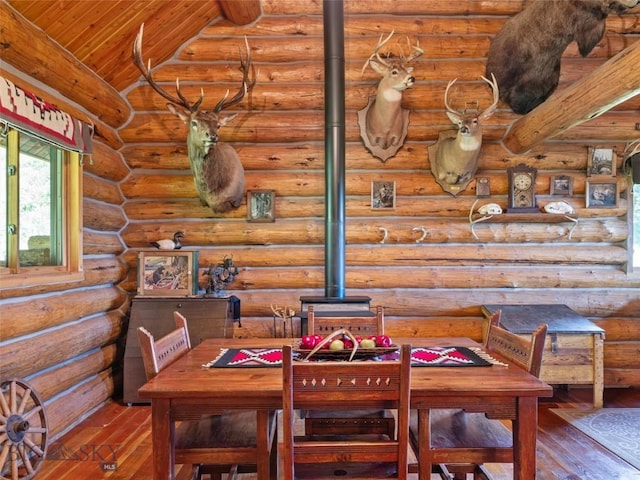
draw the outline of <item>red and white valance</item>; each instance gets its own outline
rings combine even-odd
[[[0,77],[0,122],[24,132],[41,138],[65,149],[78,152],[82,154],[92,154],[92,131],[91,126],[71,116],[54,105],[23,89],[4,77]]]

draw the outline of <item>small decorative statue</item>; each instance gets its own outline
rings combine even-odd
[[[206,296],[222,297],[226,296],[225,287],[233,281],[239,272],[238,268],[234,265],[232,256],[225,255],[222,261],[216,265],[210,265],[208,271],[205,275],[209,277],[208,283],[206,289]]]

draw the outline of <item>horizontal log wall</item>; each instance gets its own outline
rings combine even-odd
[[[122,380],[121,365],[124,349],[123,339],[126,332],[126,316],[129,296],[117,285],[126,277],[129,266],[121,256],[125,247],[119,233],[127,221],[123,208],[124,197],[118,184],[130,173],[122,156],[110,143],[117,148],[122,145],[116,133],[67,99],[56,96],[28,76],[14,74],[12,81],[75,115],[80,111],[80,118],[95,124],[101,133],[94,138],[92,159],[84,161],[83,183],[83,263],[84,279],[80,282],[30,286],[0,291],[2,306],[0,336],[0,379],[25,378],[42,398],[47,412],[50,436],[56,437],[121,390]],[[108,143],[102,141],[105,137],[114,141]]]
[[[522,8],[522,2],[465,2],[464,10],[454,1],[415,2],[387,0],[373,4],[345,1],[346,145],[346,295],[365,295],[386,308],[387,328],[392,335],[467,335],[481,339],[483,320],[479,306],[484,303],[565,303],[587,317],[608,326],[620,322],[634,332],[624,338],[606,336],[606,380],[609,385],[640,384],[640,367],[622,354],[629,348],[640,348],[638,279],[626,275],[629,199],[627,180],[620,173],[622,158],[617,156],[619,203],[615,208],[595,209],[585,207],[587,148],[595,144],[622,151],[625,141],[638,136],[639,95],[608,112],[532,149],[524,155],[511,155],[499,142],[518,117],[502,104],[486,126],[477,175],[491,179],[491,197],[479,201],[506,204],[507,185],[506,168],[523,162],[538,169],[536,188],[539,205],[565,199],[578,212],[578,224],[566,223],[488,223],[475,225],[476,240],[469,229],[469,212],[476,200],[474,181],[456,198],[444,193],[431,174],[427,148],[449,124],[442,101],[448,80],[459,79],[451,93],[457,102],[478,100],[481,109],[491,104],[491,93],[482,80],[486,54],[492,38],[508,18]],[[231,110],[239,115],[220,132],[223,140],[233,143],[246,169],[247,189],[274,189],[276,193],[275,223],[247,223],[245,206],[217,218],[197,200],[186,153],[184,124],[166,109],[166,101],[142,81],[126,94],[136,114],[119,133],[126,145],[122,152],[133,172],[121,183],[128,223],[121,233],[130,250],[123,256],[132,269],[121,287],[136,291],[135,254],[154,240],[184,230],[186,247],[199,250],[201,268],[231,255],[241,271],[228,290],[241,299],[243,320],[236,336],[271,336],[280,332],[272,317],[270,304],[287,304],[298,308],[300,295],[324,295],[324,84],[322,2],[265,0],[261,19],[245,28],[222,22],[210,26],[154,71],[155,80],[170,92],[177,76],[185,96],[195,99],[204,89],[204,108],[211,108],[228,88],[234,92],[238,85],[237,52],[246,34],[256,68],[257,82],[251,94]],[[371,69],[361,70],[381,34],[392,31],[419,41],[426,53],[415,62],[416,84],[404,93],[403,105],[412,112],[405,146],[385,164],[370,155],[361,142],[356,114],[374,93],[378,77]],[[609,17],[606,35],[587,58],[581,58],[574,43],[564,53],[559,90],[574,82],[640,37],[638,14]],[[371,210],[371,181],[396,180],[397,205],[394,211]],[[550,179],[557,174],[573,178],[572,197],[550,196]],[[389,234],[382,244],[384,228]]]
[[[536,188],[540,205],[559,198],[548,195],[551,175],[568,175],[574,179],[574,196],[565,199],[576,209],[580,220],[569,236],[571,223],[478,224],[472,236],[467,216],[475,200],[475,181],[455,199],[442,191],[431,176],[427,148],[449,124],[441,101],[448,81],[456,77],[455,98],[489,104],[491,95],[481,77],[490,40],[506,20],[523,8],[523,1],[472,1],[461,3],[448,0],[378,0],[372,13],[370,1],[345,0],[347,231],[346,286],[348,295],[365,295],[385,306],[387,330],[391,336],[464,335],[481,340],[484,323],[479,306],[484,303],[566,303],[606,329],[605,380],[608,385],[640,385],[639,281],[626,275],[629,201],[627,183],[618,170],[617,182],[621,197],[617,208],[585,209],[587,147],[591,144],[621,148],[636,133],[640,96],[519,156],[504,150],[499,142],[517,117],[502,104],[487,125],[477,176],[490,177],[492,197],[482,200],[506,205],[506,168],[522,162],[538,167]],[[324,128],[322,3],[296,0],[262,0],[262,18],[243,28],[224,22],[215,22],[153,73],[168,91],[179,76],[184,93],[195,98],[204,89],[204,108],[211,108],[226,90],[238,87],[237,54],[245,34],[252,49],[258,80],[252,94],[231,110],[239,115],[220,132],[236,148],[246,169],[247,188],[276,190],[275,223],[247,223],[245,206],[217,218],[197,200],[186,154],[184,124],[166,110],[165,101],[141,81],[123,92],[135,113],[123,128],[116,129],[114,115],[95,117],[96,104],[55,95],[55,87],[10,67],[3,75],[96,127],[93,161],[84,163],[83,245],[85,278],[81,282],[2,291],[2,328],[0,332],[0,377],[25,377],[46,401],[52,433],[55,437],[122,387],[121,363],[129,296],[136,292],[136,251],[184,229],[187,248],[199,250],[202,268],[231,254],[241,271],[228,290],[242,301],[242,327],[236,328],[236,336],[253,337],[279,335],[269,304],[298,306],[300,295],[324,295]],[[412,111],[407,141],[396,156],[383,163],[368,154],[360,139],[356,115],[375,91],[377,76],[370,70],[360,72],[380,34],[392,31],[418,39],[426,54],[415,62],[416,85],[404,93],[404,106]],[[609,17],[606,36],[586,59],[580,57],[574,44],[564,54],[560,89],[578,79],[639,38],[640,24],[638,13]],[[396,180],[397,208],[391,212],[370,209],[371,180]],[[39,63],[29,50],[12,45],[29,63]],[[48,44],[49,56],[65,56]],[[389,234],[381,244],[383,227]]]

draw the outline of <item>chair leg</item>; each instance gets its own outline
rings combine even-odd
[[[484,465],[477,465],[474,474],[474,480],[493,480],[493,478],[491,474],[487,471]]]
[[[437,464],[439,465],[434,465],[434,473],[435,473],[439,474],[442,480],[454,480],[454,475],[449,472],[447,466],[444,464]]]
[[[238,465],[236,464],[232,466],[227,477],[227,480],[237,480],[238,474]]]

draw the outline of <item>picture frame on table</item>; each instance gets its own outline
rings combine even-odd
[[[198,288],[197,276],[198,270],[198,252],[185,250],[150,250],[138,252],[138,296],[163,297],[187,297],[196,295]]]
[[[550,195],[557,196],[573,196],[573,177],[565,175],[550,176]]]
[[[373,210],[382,209],[396,209],[396,181],[371,181],[371,207]]]
[[[598,175],[612,176],[616,176],[616,149],[612,147],[606,147],[590,146],[588,148],[587,171],[587,176],[600,176]]]
[[[275,222],[275,190],[249,190],[247,193],[247,221],[252,222]]]
[[[619,194],[616,179],[600,178],[601,179],[592,178],[586,182],[585,195],[586,208],[610,208],[617,207]]]

